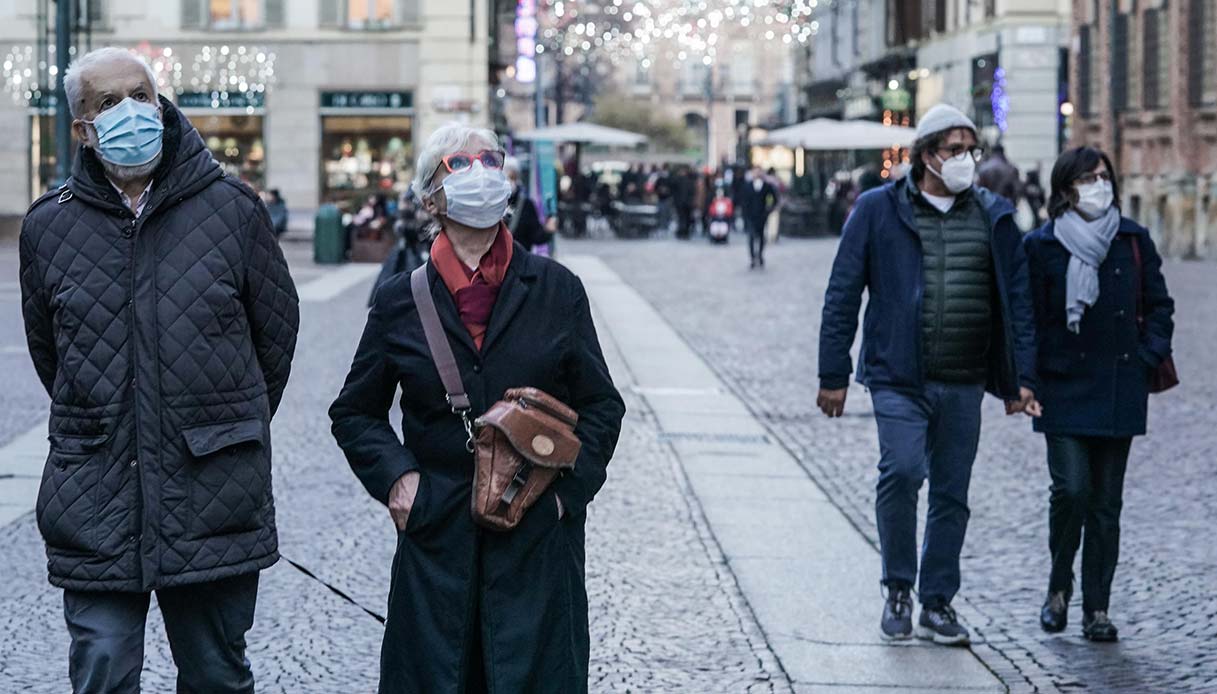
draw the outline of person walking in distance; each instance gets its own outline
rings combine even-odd
[[[895,641],[913,636],[911,589],[920,574],[918,637],[949,645],[968,645],[970,635],[950,605],[960,586],[960,556],[969,516],[968,489],[980,432],[982,399],[986,390],[1006,401],[1006,411],[1037,415],[1033,316],[1025,257],[1011,203],[972,182],[979,153],[975,126],[963,113],[947,105],[937,105],[920,120],[911,154],[911,175],[861,195],[844,228],[826,292],[820,336],[818,405],[829,418],[843,415],[851,370],[851,352],[863,290],[869,292],[857,380],[871,390],[880,446],[876,510],[886,594],[880,624],[882,636]],[[919,573],[916,538],[918,491],[927,476],[930,484],[927,520]]]
[[[255,689],[244,637],[253,624],[260,572],[279,560],[272,487],[270,425],[288,382],[298,330],[298,299],[267,210],[252,189],[224,173],[187,117],[157,93],[155,73],[145,61],[123,48],[103,48],[77,58],[64,78],[79,147],[70,180],[34,203],[24,221],[19,242],[24,325],[34,366],[52,401],[49,425],[50,450],[36,505],[37,524],[46,544],[50,582],[61,589],[69,639],[69,677],[75,693],[138,693],[143,662],[145,624],[151,593],[155,592],[176,667],[178,692],[247,693]]]
[[[1045,435],[1050,478],[1049,521],[1050,566],[1047,596],[1041,612],[1041,627],[1048,632],[1064,631],[1074,584],[1073,566],[1078,548],[1082,549],[1082,633],[1091,641],[1117,641],[1119,632],[1108,616],[1111,588],[1118,557],[1123,484],[1132,438],[1145,434],[1151,377],[1170,361],[1174,307],[1161,270],[1163,264],[1147,229],[1120,214],[1117,175],[1107,154],[1083,146],[1063,153],[1051,174],[1050,221],[1025,239],[1037,325],[1038,366],[1044,415],[1033,423],[1036,431]]]
[[[757,165],[746,176],[740,192],[740,211],[749,240],[750,268],[764,267],[765,227],[769,216],[778,205],[778,193],[775,187],[766,180],[763,170]]]

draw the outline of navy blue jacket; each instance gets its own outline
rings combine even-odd
[[[1100,271],[1100,294],[1096,304],[1085,311],[1078,335],[1067,330],[1065,312],[1066,275],[1070,254],[1055,236],[1053,221],[1027,236],[1025,243],[1031,277],[1037,328],[1037,369],[1042,381],[1038,394],[1044,413],[1033,425],[1040,432],[1084,436],[1127,437],[1145,434],[1149,375],[1171,352],[1174,303],[1169,295],[1161,269],[1162,261],[1146,229],[1124,218]],[[1137,275],[1132,243],[1139,244],[1142,263],[1144,330],[1137,328]]]
[[[849,351],[855,336],[863,289],[869,293],[856,380],[869,387],[914,391],[924,386],[921,323],[924,285],[922,251],[906,179],[862,194],[843,230],[828,287],[822,317],[819,353],[819,373],[823,389],[846,388],[852,368]],[[1036,390],[1033,315],[1021,235],[1013,219],[1014,207],[1007,201],[984,188],[974,187],[971,194],[977,195],[990,226],[995,306],[986,390],[1005,400],[1017,400],[1020,386]]]

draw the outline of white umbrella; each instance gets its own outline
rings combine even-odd
[[[824,118],[819,118],[769,132],[763,143],[815,150],[852,150],[885,149],[896,146],[909,147],[915,141],[915,129],[899,126],[886,126],[872,121],[842,121]]]
[[[546,141],[615,146],[634,146],[646,143],[649,139],[644,135],[590,123],[577,122],[536,129],[517,134],[513,138],[518,141]]]

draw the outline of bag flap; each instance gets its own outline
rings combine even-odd
[[[183,437],[191,454],[195,457],[206,456],[236,444],[250,442],[264,443],[265,426],[259,418],[247,419],[189,427],[182,430]]]
[[[576,412],[564,403],[545,392],[535,388],[528,387],[508,390],[505,394],[504,400],[520,400],[524,402],[526,407],[536,408],[574,428],[578,421],[578,416]]]
[[[573,468],[581,447],[581,443],[570,426],[541,410],[528,407],[520,407],[518,402],[504,400],[497,403],[476,421],[477,427],[491,427],[501,432],[519,454],[537,466],[556,469]]]

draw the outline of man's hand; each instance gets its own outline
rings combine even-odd
[[[1007,401],[1005,404],[1007,415],[1014,415],[1020,413],[1024,413],[1029,416],[1037,418],[1042,415],[1042,408],[1039,402],[1036,400],[1034,392],[1027,388],[1023,387],[1020,390],[1020,400],[1016,401]]]
[[[416,498],[421,474],[417,471],[412,471],[404,474],[395,482],[389,493],[388,506],[391,517],[398,531],[404,531]]]
[[[821,388],[817,400],[817,404],[824,414],[831,418],[841,417],[843,415],[847,393],[847,388],[832,390]]]

